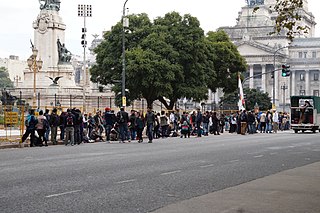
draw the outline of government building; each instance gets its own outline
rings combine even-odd
[[[319,96],[320,85],[319,81],[320,67],[320,38],[314,37],[315,31],[315,18],[308,8],[308,0],[303,0],[303,8],[298,11],[302,18],[299,24],[308,28],[308,33],[301,35],[295,35],[295,39],[291,41],[286,38],[286,33],[284,30],[279,34],[269,34],[274,31],[275,21],[278,14],[272,10],[277,0],[248,0],[246,5],[239,11],[236,25],[232,27],[221,27],[230,37],[237,47],[239,52],[246,60],[249,67],[244,77],[249,79],[243,83],[245,87],[254,88],[263,92],[267,92],[278,111],[289,111],[290,101],[290,96],[297,95],[312,95]],[[283,64],[290,65],[291,75],[284,78],[281,74],[281,68]],[[254,11],[257,6],[258,10]],[[276,70],[274,74],[272,70]]]

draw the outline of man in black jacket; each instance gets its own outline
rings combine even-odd
[[[122,143],[125,143],[126,137],[128,130],[128,125],[129,117],[127,112],[125,112],[123,106],[121,109],[120,107],[120,111],[117,114],[117,119],[119,126],[120,134],[120,138]]]

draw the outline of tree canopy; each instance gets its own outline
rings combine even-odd
[[[264,110],[262,111],[268,110],[272,108],[272,103],[268,93],[265,93],[255,89],[244,88],[245,100],[245,106],[246,110],[253,110],[255,106],[255,104],[258,104],[260,110]],[[222,97],[220,101],[220,105],[225,105],[230,106],[234,108],[237,108],[238,100],[239,102],[238,92],[235,91],[231,93],[225,93],[223,97]]]
[[[246,70],[246,63],[228,37],[223,31],[211,32],[206,36],[200,26],[198,19],[188,14],[182,16],[176,12],[171,12],[162,17],[158,17],[152,23],[146,14],[130,15],[130,27],[125,29],[126,65],[126,88],[130,91],[128,95],[131,100],[141,98],[145,98],[149,107],[156,100],[162,102],[167,109],[173,109],[176,99],[185,98],[199,101],[207,98],[208,88],[215,90],[222,87],[226,91],[233,90],[237,86],[236,77],[237,71],[242,72]],[[116,94],[121,91],[120,81],[122,69],[122,25],[120,21],[109,31],[105,33],[103,42],[95,49],[97,63],[91,68],[91,81],[106,85],[110,83],[114,85],[112,89]],[[230,78],[226,77],[230,74]]]

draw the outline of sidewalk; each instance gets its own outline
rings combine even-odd
[[[319,162],[282,172],[233,187],[198,197],[187,200],[158,209],[153,213],[320,213],[320,162]]]

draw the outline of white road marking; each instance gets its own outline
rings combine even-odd
[[[47,198],[56,197],[64,195],[69,194],[80,192],[83,190],[73,190],[75,191],[71,191],[62,193],[54,194],[46,196],[45,197]]]
[[[232,160],[228,162],[231,162],[229,163],[239,162],[241,160]]]
[[[256,155],[258,156],[254,156],[254,158],[260,158],[264,156],[265,155]]]
[[[310,161],[312,159],[308,158],[305,158],[305,160]]]
[[[132,182],[136,181],[136,179],[129,179],[131,180],[126,180],[117,182],[117,184],[129,183]]]
[[[272,152],[274,153],[270,153],[270,155],[275,155],[279,153],[276,152]]]
[[[182,171],[180,170],[175,170],[177,171],[173,171],[160,174],[160,175],[164,176],[162,175],[168,175],[172,174],[179,173]]]
[[[209,165],[204,165],[200,166],[200,168],[204,168],[213,167],[215,165],[213,164],[207,164]]]

